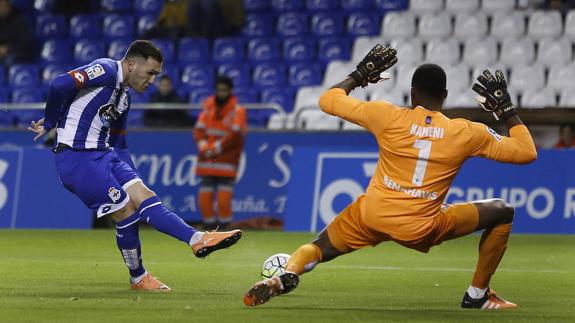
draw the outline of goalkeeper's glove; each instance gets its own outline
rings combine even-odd
[[[385,47],[380,44],[376,44],[370,51],[358,64],[355,70],[350,75],[358,84],[365,88],[370,83],[376,83],[384,79],[380,74],[394,65],[397,61],[396,50],[390,47]]]
[[[495,78],[490,71],[486,70],[477,79],[479,83],[475,83],[471,89],[477,93],[475,98],[485,111],[492,112],[496,120],[502,119],[504,121],[517,114],[516,110],[512,102],[507,89],[507,85],[502,71],[496,69]]]

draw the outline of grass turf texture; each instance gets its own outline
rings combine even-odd
[[[290,253],[301,244],[310,240],[311,234],[248,231],[235,247],[214,253],[205,260],[196,259],[188,248],[173,239],[151,230],[143,230],[141,234],[146,268],[174,290],[169,294],[130,292],[126,268],[115,245],[114,232],[110,230],[88,231],[0,231],[0,276],[4,280],[0,286],[0,322],[299,322],[358,322],[379,321],[404,322],[575,322],[575,236],[512,235],[506,255],[491,285],[504,297],[519,304],[520,308],[514,311],[494,312],[462,310],[458,305],[471,279],[476,260],[478,235],[448,242],[432,249],[427,256],[390,243],[359,251],[324,264],[302,277],[300,286],[291,294],[272,299],[268,304],[254,308],[244,307],[241,296],[259,277],[261,263],[271,254],[282,252]]]

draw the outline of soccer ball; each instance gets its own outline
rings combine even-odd
[[[285,271],[290,255],[282,253],[278,253],[271,256],[265,260],[262,267],[261,276],[265,279],[274,277],[283,274]]]

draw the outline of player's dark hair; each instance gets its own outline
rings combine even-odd
[[[218,75],[215,81],[215,85],[217,86],[219,84],[223,84],[227,86],[231,89],[233,89],[233,81],[230,77],[223,75]]]
[[[142,57],[147,60],[150,57],[162,64],[163,60],[163,56],[159,48],[152,42],[148,40],[137,40],[132,42],[128,48],[126,54],[126,58],[133,57]]]
[[[435,64],[423,64],[418,67],[413,74],[411,86],[423,94],[430,98],[437,99],[443,99],[446,91],[446,75],[443,69],[439,66]]]

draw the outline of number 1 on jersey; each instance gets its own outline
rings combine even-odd
[[[412,180],[412,183],[417,186],[423,186],[423,180],[428,162],[429,156],[430,156],[431,146],[432,142],[427,140],[416,140],[413,147],[419,149],[418,159],[416,165]]]

